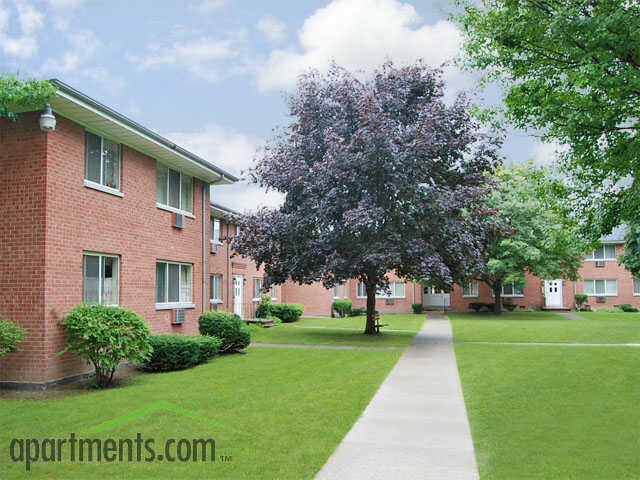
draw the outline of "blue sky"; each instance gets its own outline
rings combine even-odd
[[[293,89],[297,74],[310,68],[325,69],[332,58],[345,67],[368,71],[390,58],[400,65],[421,58],[436,67],[459,52],[460,36],[455,25],[447,21],[448,1],[377,0],[275,1],[187,0],[183,2],[134,0],[0,0],[0,71],[42,78],[56,77],[213,162],[237,174],[251,165],[256,149],[270,136],[273,128],[286,122],[282,92]],[[265,193],[253,186],[243,184],[215,189],[215,200],[241,211],[278,203],[278,195]],[[520,132],[511,132],[503,151],[510,162],[531,159],[550,164],[555,150]],[[473,87],[473,78],[452,68],[446,70],[450,97],[459,89]]]

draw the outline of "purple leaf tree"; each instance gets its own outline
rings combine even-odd
[[[263,209],[239,219],[243,232],[234,240],[237,252],[252,259],[266,270],[266,284],[280,284],[290,279],[302,285],[321,281],[327,289],[352,277],[364,283],[367,295],[366,334],[374,334],[375,290],[388,288],[388,273],[392,271],[405,280],[428,279],[434,285],[445,288],[462,281],[481,264],[483,243],[489,211],[483,202],[492,185],[487,176],[500,163],[498,155],[500,140],[480,132],[480,127],[472,117],[465,97],[461,95],[449,106],[443,100],[443,83],[440,72],[419,63],[399,69],[389,62],[364,81],[335,64],[326,74],[313,71],[300,77],[297,92],[287,99],[292,122],[268,143],[250,174],[252,180],[262,186],[285,194],[284,204],[277,209]]]

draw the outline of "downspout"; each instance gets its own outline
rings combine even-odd
[[[203,181],[202,190],[202,311],[203,313],[208,310],[207,305],[208,305],[207,294],[207,269],[206,265],[207,253],[206,244],[207,246],[206,229],[207,222],[206,221],[206,207],[210,200],[208,202],[209,196],[209,184]]]
[[[227,246],[226,250],[227,260],[227,310],[232,311],[231,303],[232,287],[233,280],[232,277],[231,258],[230,254],[231,244],[230,237],[231,239],[231,223],[227,218],[226,222],[227,226]]]

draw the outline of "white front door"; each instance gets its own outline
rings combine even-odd
[[[429,286],[423,288],[423,306],[428,307],[438,307],[445,308],[450,306],[450,294],[446,292],[437,290],[435,287]]]
[[[234,275],[233,279],[233,283],[234,313],[242,317],[243,315],[242,307],[243,297],[243,275]]]
[[[555,280],[545,280],[545,303],[546,307],[563,307],[562,294],[562,279],[557,279]]]

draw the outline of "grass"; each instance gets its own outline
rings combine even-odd
[[[640,349],[621,347],[569,347],[467,345],[457,344],[455,349],[471,426],[480,475],[483,480],[540,479],[634,479],[640,476],[640,435],[640,410],[636,407],[640,398]],[[539,327],[543,338],[548,338],[547,325],[541,321],[531,324]]]
[[[154,438],[157,452],[168,438],[215,438],[218,461],[190,463],[173,462],[55,463],[36,462],[28,475],[32,478],[243,478],[311,479],[320,468],[358,417],[401,354],[402,350],[308,350],[277,348],[250,348],[247,355],[228,355],[186,371],[135,376],[119,387],[102,391],[72,390],[69,395],[45,400],[0,398],[0,443],[3,447],[0,459],[0,478],[24,478],[25,463],[12,463],[8,457],[10,438],[68,438],[72,431],[79,437],[110,438],[134,438],[138,432],[145,438]],[[164,401],[231,428],[226,428],[166,410],[160,410],[109,428],[97,434],[85,434],[91,427],[146,407],[159,401]],[[219,455],[231,456],[232,461],[221,461]]]
[[[581,314],[585,319],[584,321],[568,319],[551,312],[510,312],[499,316],[489,313],[451,313],[447,315],[452,321],[452,327],[455,341],[523,342],[582,343],[640,343],[640,314],[626,313],[587,313]]]
[[[366,335],[362,333],[364,329],[364,317],[351,317],[339,319],[305,318],[293,323],[281,324],[277,327],[253,330],[252,335],[252,341],[256,343],[277,343],[284,344],[360,346],[405,347],[409,345],[424,322],[426,315],[405,314],[407,315],[381,315],[381,322],[390,325],[381,329],[381,335]],[[385,329],[400,330],[404,331],[385,331]],[[322,328],[299,328],[301,327],[324,327]]]
[[[293,326],[305,326],[343,328],[363,330],[366,322],[366,316],[359,316],[355,317],[335,318],[303,318]],[[385,315],[381,315],[381,322],[390,324],[386,329],[414,331],[418,331],[422,326],[426,318],[426,314],[389,314]]]

